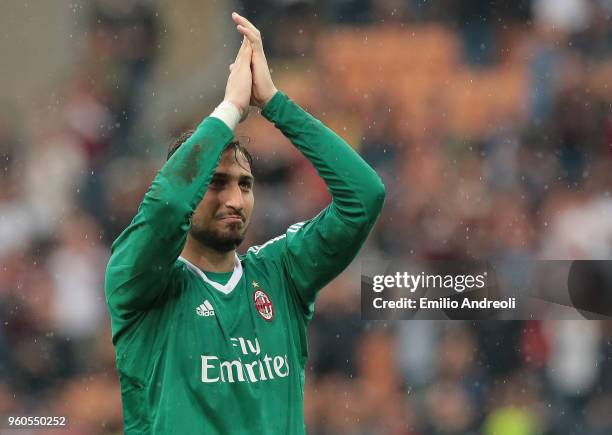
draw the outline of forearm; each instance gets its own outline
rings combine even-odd
[[[113,243],[110,260],[107,268],[106,291],[109,302],[119,315],[124,316],[135,310],[146,308],[164,291],[172,266],[180,254],[185,242],[192,214],[204,195],[224,148],[232,138],[232,130],[220,119],[210,116],[201,123],[191,137],[179,147],[158,173],[140,205],[137,213],[132,222]]]
[[[191,216],[202,199],[224,149],[233,137],[233,131],[239,120],[240,114],[237,108],[231,104],[223,101],[211,115],[203,120],[194,132],[175,152],[161,169],[153,181],[139,209],[149,223],[172,238],[181,238],[188,230]]]
[[[212,116],[204,119],[189,139],[178,148],[174,154],[165,164],[156,176],[141,205],[141,209],[153,223],[168,227],[171,222],[178,225],[170,225],[176,228],[187,221],[203,197],[223,150],[232,137],[232,130],[221,120]]]
[[[384,197],[384,186],[376,173],[347,143],[329,128],[306,112],[279,91],[266,106],[261,113],[271,122],[309,159],[325,182],[332,196],[334,206],[345,222],[362,224],[375,219],[381,211]]]
[[[279,92],[270,101],[262,113],[269,120],[309,159],[325,182],[332,196],[332,203],[314,218],[288,229],[284,241],[281,245],[283,265],[308,318],[312,314],[312,305],[319,290],[345,269],[358,253],[382,208],[384,197],[384,186],[375,171],[340,137]]]

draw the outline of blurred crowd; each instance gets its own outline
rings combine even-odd
[[[612,259],[612,2],[608,0],[522,0],[514,2],[426,0],[243,1],[237,6],[261,28],[277,86],[344,137],[379,172],[387,188],[386,207],[362,253],[361,258],[427,259]],[[0,117],[0,415],[70,415],[72,434],[113,434],[122,432],[120,396],[103,290],[104,269],[112,241],[130,221],[164,157],[170,139],[208,114],[219,101],[209,101],[174,125],[163,126],[166,138],[151,140],[140,130],[148,100],[144,91],[153,81],[164,20],[155,1],[135,0],[92,0],[82,29],[83,49],[61,86],[50,91],[58,100],[54,118],[32,124],[9,100],[1,104]],[[305,415],[310,434],[415,435],[602,435],[612,433],[612,323],[608,321],[429,321],[367,322],[360,320],[358,261],[322,291],[310,329]],[[263,119],[254,113],[236,132],[255,156],[255,213],[243,250],[284,232],[289,225],[314,215],[330,201],[326,188],[310,165]]]

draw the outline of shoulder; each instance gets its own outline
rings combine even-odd
[[[310,221],[302,221],[294,224],[288,227],[285,233],[279,235],[267,241],[262,244],[249,247],[245,254],[241,255],[239,259],[252,260],[250,261],[272,260],[282,253],[286,246],[288,241],[292,239],[296,233],[300,232]]]
[[[286,245],[286,234],[282,234],[267,241],[262,244],[249,247],[245,253],[245,254],[239,256],[240,260],[254,263],[278,260],[280,257]]]

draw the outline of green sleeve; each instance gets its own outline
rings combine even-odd
[[[181,252],[185,242],[192,214],[203,197],[223,150],[233,136],[231,130],[219,119],[209,117],[204,119],[193,134],[161,168],[144,197],[136,215],[130,224],[111,245],[111,256],[106,270],[105,291],[111,315],[114,337],[120,327],[130,321],[140,311],[145,310],[165,295],[166,289],[173,266]]]
[[[283,92],[278,92],[263,109],[262,115],[272,122],[300,151],[314,166],[325,182],[332,197],[332,202],[312,220],[290,226],[282,243],[274,243],[275,249],[282,249],[281,257],[285,270],[306,313],[312,313],[312,307],[318,291],[346,268],[355,257],[362,246],[382,209],[385,193],[384,186],[376,173],[344,140],[293,102]]]

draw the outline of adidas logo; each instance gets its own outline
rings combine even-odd
[[[208,300],[205,300],[202,304],[197,307],[196,308],[196,313],[200,316],[207,317],[216,315],[215,314],[214,309]]]

